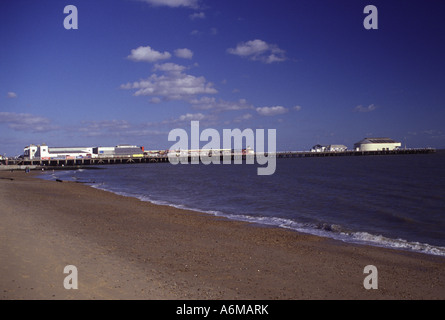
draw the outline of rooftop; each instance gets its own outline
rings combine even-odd
[[[397,143],[397,142],[390,138],[366,138],[357,143],[367,144],[365,143],[380,143],[378,144],[385,143]]]

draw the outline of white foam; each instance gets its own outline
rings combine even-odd
[[[256,216],[228,214],[217,210],[204,210],[180,204],[175,204],[160,200],[155,200],[146,195],[136,194],[120,191],[115,191],[105,188],[103,183],[97,184],[90,184],[92,187],[106,191],[112,192],[119,195],[136,198],[140,200],[149,202],[159,205],[166,205],[177,208],[195,211],[228,218],[228,219],[253,223],[289,229],[298,232],[335,239],[349,243],[363,244],[411,251],[434,255],[445,256],[445,247],[433,246],[428,244],[416,242],[412,242],[402,239],[394,239],[385,237],[381,235],[375,235],[365,232],[348,232],[342,231],[342,227],[338,225],[323,224],[319,225],[297,222],[293,220],[279,217]]]
[[[342,232],[341,226],[337,225],[328,225],[318,226],[311,224],[304,224],[289,219],[274,217],[254,217],[246,215],[235,215],[218,213],[221,215],[231,219],[280,227],[290,229],[299,232],[318,236],[331,238],[349,243],[365,244],[389,248],[400,249],[441,256],[445,256],[445,247],[433,246],[428,244],[416,242],[412,242],[402,239],[394,239],[382,236],[383,235],[375,235],[365,232]]]
[[[445,247],[433,246],[428,244],[417,242],[410,242],[404,239],[393,239],[385,237],[381,235],[373,235],[366,232],[357,232],[350,235],[353,241],[363,242],[368,243],[374,244],[380,246],[392,248],[410,250],[430,254],[436,255],[445,256]]]

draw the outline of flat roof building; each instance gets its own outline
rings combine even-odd
[[[311,152],[345,152],[347,149],[348,148],[344,145],[328,145],[322,146],[324,145],[317,144],[311,148]]]
[[[34,145],[32,144],[24,148],[24,158],[29,160],[38,159],[42,160],[65,159],[91,158],[102,157],[133,157],[137,156],[139,157],[143,156],[144,148],[130,145],[121,145],[114,147],[49,147],[45,144],[39,145]]]
[[[329,145],[328,147],[328,151],[335,152],[343,152],[347,150],[347,147],[344,145]]]

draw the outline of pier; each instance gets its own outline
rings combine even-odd
[[[419,154],[427,154],[436,153],[436,149],[432,148],[414,148],[412,149],[383,150],[365,151],[329,151],[319,152],[299,151],[279,152],[275,153],[277,158],[291,158],[314,157],[326,157],[349,156],[367,156],[390,155],[396,155]]]
[[[95,166],[121,164],[152,163],[168,163],[169,159],[167,155],[157,156],[149,155],[135,157],[129,156],[100,157],[75,159],[34,159],[30,160],[24,159],[4,159],[0,160],[0,170],[23,170],[62,169],[67,170]],[[270,157],[274,156],[277,158],[303,158],[326,157],[364,156],[404,155],[415,154],[427,154],[436,153],[436,149],[430,148],[423,148],[419,149],[380,150],[376,151],[346,151],[338,152],[334,151],[322,152],[298,151],[285,151],[267,154],[261,156]],[[259,157],[253,154],[249,155],[232,153],[231,155],[220,155],[221,164],[225,160],[231,160],[240,159],[244,161],[249,157]],[[179,156],[180,162],[197,162],[200,160],[199,156]]]

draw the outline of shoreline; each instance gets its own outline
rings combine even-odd
[[[110,190],[98,186],[96,182],[81,181],[66,179],[68,180],[58,179],[54,180],[43,178],[43,173],[37,174],[41,179],[53,181],[61,181],[81,183],[87,186],[126,197],[133,198],[156,205],[169,206],[176,209],[193,211],[210,215],[219,218],[225,218],[234,221],[241,221],[261,227],[287,229],[299,233],[343,242],[347,244],[353,244],[371,246],[424,254],[445,257],[445,247],[417,241],[410,241],[395,237],[391,238],[381,235],[368,233],[366,230],[362,231],[352,231],[344,232],[339,230],[335,231],[329,229],[333,226],[327,225],[321,225],[317,226],[313,225],[300,225],[296,222],[283,218],[271,217],[279,221],[267,222],[254,216],[246,215],[238,215],[227,213],[217,210],[205,210],[193,207],[188,207],[184,205],[172,203],[167,200],[162,200],[156,201],[149,199],[144,195],[143,196]],[[94,170],[98,168],[90,168]]]
[[[318,229],[306,227],[289,227],[278,224],[268,223],[261,221],[255,221],[256,218],[251,216],[238,216],[218,211],[207,211],[196,208],[170,203],[163,203],[150,200],[142,200],[136,196],[124,194],[106,189],[88,185],[88,183],[76,180],[75,183],[80,183],[93,188],[118,195],[133,198],[143,202],[148,202],[154,205],[165,206],[171,207],[175,209],[191,211],[212,216],[216,218],[221,218],[233,221],[244,222],[262,228],[276,228],[313,236],[332,240],[354,245],[362,245],[403,251],[443,257],[445,258],[445,247],[417,242],[410,242],[404,239],[389,238],[379,235],[370,234],[365,231],[359,232],[353,232],[348,235],[325,230],[322,226]],[[366,234],[369,238],[378,240],[363,240],[359,238],[352,239],[354,234],[362,233]],[[383,238],[385,244],[381,243]],[[74,182],[69,180],[64,182]]]
[[[165,205],[158,205],[73,182],[57,182],[37,178],[38,172],[0,172],[0,181],[2,210],[0,227],[1,251],[1,299],[198,299],[202,300],[253,299],[288,300],[301,299],[445,299],[445,258],[429,254],[349,243],[302,233],[277,227],[263,227],[249,223]],[[65,265],[76,265],[79,275],[79,290],[68,290],[63,287]],[[363,272],[366,265],[374,265],[378,270],[378,289],[365,290],[363,283],[366,276]]]

